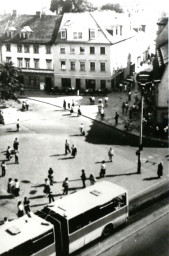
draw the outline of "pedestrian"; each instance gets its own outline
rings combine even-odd
[[[11,150],[10,146],[8,146],[6,152],[6,157],[9,162],[12,157],[11,154]]]
[[[122,92],[123,86],[122,82],[121,84],[120,82],[119,87],[120,92]]]
[[[124,114],[125,106],[125,102],[123,102],[122,105],[122,114]]]
[[[128,94],[128,101],[131,101],[131,91],[129,91]]]
[[[126,102],[125,104],[126,114],[128,113],[129,105],[127,101]]]
[[[69,102],[68,104],[68,110],[69,108],[69,111],[71,106]]]
[[[116,126],[118,124],[118,120],[119,116],[117,112],[116,113],[114,117],[115,121]]]
[[[18,211],[17,215],[18,217],[22,217],[24,214],[24,207],[21,201],[19,201],[17,207],[18,207]]]
[[[7,188],[7,192],[11,194],[13,194],[14,188],[14,182],[12,178],[9,178],[8,181]]]
[[[49,198],[49,202],[50,204],[53,200],[53,203],[55,201],[53,195],[53,191],[52,193],[51,188],[46,196],[47,197]]]
[[[108,104],[108,101],[109,99],[107,95],[104,99],[105,101],[105,105],[107,108]]]
[[[13,148],[14,150],[18,150],[19,146],[19,142],[17,138],[16,137],[13,143]]]
[[[101,108],[100,114],[101,116],[101,120],[105,119],[104,118],[104,108]]]
[[[72,147],[72,153],[71,154],[74,159],[77,154],[77,149],[73,144]]]
[[[53,169],[50,167],[48,171],[48,176],[50,184],[51,185],[53,185],[54,178],[53,175]]]
[[[68,178],[66,176],[65,180],[64,180],[62,185],[63,189],[63,194],[67,194],[66,195],[68,194],[69,184]]]
[[[83,184],[83,188],[87,187],[86,186],[85,182],[86,180],[86,176],[84,168],[82,171],[81,179]]]
[[[5,177],[7,168],[5,160],[3,160],[1,164],[2,172],[1,177]]]
[[[114,151],[111,146],[108,152],[109,160],[111,163],[112,161],[112,160],[114,153]]]
[[[100,173],[100,178],[104,178],[106,174],[106,166],[105,161],[102,161]]]
[[[84,134],[84,124],[82,122],[80,125],[80,132],[83,137]]]
[[[24,94],[24,89],[23,85],[21,85],[20,90],[20,95],[24,95],[25,93]]]
[[[96,97],[92,96],[92,105],[96,104],[95,103],[95,98]]]
[[[71,153],[70,146],[69,142],[68,141],[67,139],[65,142],[65,155],[68,155],[66,154]]]
[[[89,97],[90,104],[92,104],[92,96]]]
[[[7,217],[4,217],[4,224],[8,224],[9,222],[9,221]]]
[[[22,111],[26,111],[27,110],[26,106],[26,102],[24,100],[22,103]]]
[[[28,112],[29,108],[29,103],[27,99],[25,102],[26,109]]]
[[[63,105],[63,109],[66,110],[66,100],[64,98]]]
[[[18,133],[20,129],[20,120],[18,118],[17,120],[16,127]]]
[[[82,115],[80,105],[78,107],[78,111],[77,115],[80,116]]]
[[[30,202],[28,198],[26,197],[24,197],[24,203],[23,201],[25,213],[29,215],[30,213]]]
[[[98,103],[101,104],[102,103],[102,99],[100,98],[99,97]]]
[[[157,174],[157,175],[159,179],[162,175],[163,177],[163,163],[161,161],[158,165]]]
[[[74,107],[75,106],[74,99],[72,99],[72,107]]]
[[[19,164],[19,151],[15,151],[15,164]]]
[[[20,187],[20,183],[17,178],[16,180],[15,178],[14,183],[15,181],[14,186],[14,191],[13,192],[15,197],[18,197],[19,195]]]
[[[50,183],[48,178],[46,178],[45,181],[44,189],[44,193],[48,194],[50,189]]]
[[[96,182],[96,180],[93,174],[90,174],[89,178],[90,182],[90,185],[94,185]]]

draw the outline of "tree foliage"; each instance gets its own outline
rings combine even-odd
[[[61,14],[69,12],[77,12],[92,11],[96,9],[93,5],[86,0],[51,0],[50,11],[55,12],[58,14]]]
[[[112,10],[118,13],[123,13],[123,10],[119,3],[114,4],[110,3],[108,3],[104,5],[101,7],[101,10]]]
[[[17,87],[19,83],[18,78],[18,70],[19,72],[18,68],[15,67],[12,62],[5,62],[0,64],[0,84],[2,89],[9,89],[11,90]]]

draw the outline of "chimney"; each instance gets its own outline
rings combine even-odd
[[[12,16],[15,17],[17,17],[17,10],[13,10]]]
[[[41,13],[42,12],[38,11],[36,13],[36,18],[41,18]]]

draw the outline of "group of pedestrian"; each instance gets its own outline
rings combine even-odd
[[[7,192],[15,197],[18,197],[20,194],[20,183],[18,179],[14,179],[14,181],[11,177],[10,179],[9,177],[7,187]]]
[[[12,150],[10,146],[7,147],[6,154],[6,161],[10,161],[12,157],[13,154],[15,158],[15,164],[19,164],[19,142],[18,138],[15,138],[14,142],[13,143],[13,148]],[[5,162],[4,160],[3,162]]]
[[[22,102],[22,111],[28,111],[29,109],[29,104],[28,100],[26,100]]]
[[[25,213],[26,214],[30,217],[30,211],[31,213],[30,208],[30,202],[28,198],[26,197],[24,197],[24,199],[23,203],[20,201],[19,201],[17,206],[18,210],[17,216],[20,217],[24,216],[24,211]]]

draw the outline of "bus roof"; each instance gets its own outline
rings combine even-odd
[[[102,205],[116,197],[121,195],[127,192],[125,189],[115,184],[108,181],[103,181],[99,182],[94,185],[90,186],[75,193],[64,197],[48,205],[48,206],[51,210],[68,219],[70,219],[93,208],[97,206]]]
[[[0,226],[0,255],[3,253],[7,252],[12,249],[28,241],[37,237],[45,232],[50,231],[53,227],[53,225],[37,216],[32,213],[30,218],[26,215],[24,215],[24,216],[4,224]]]

